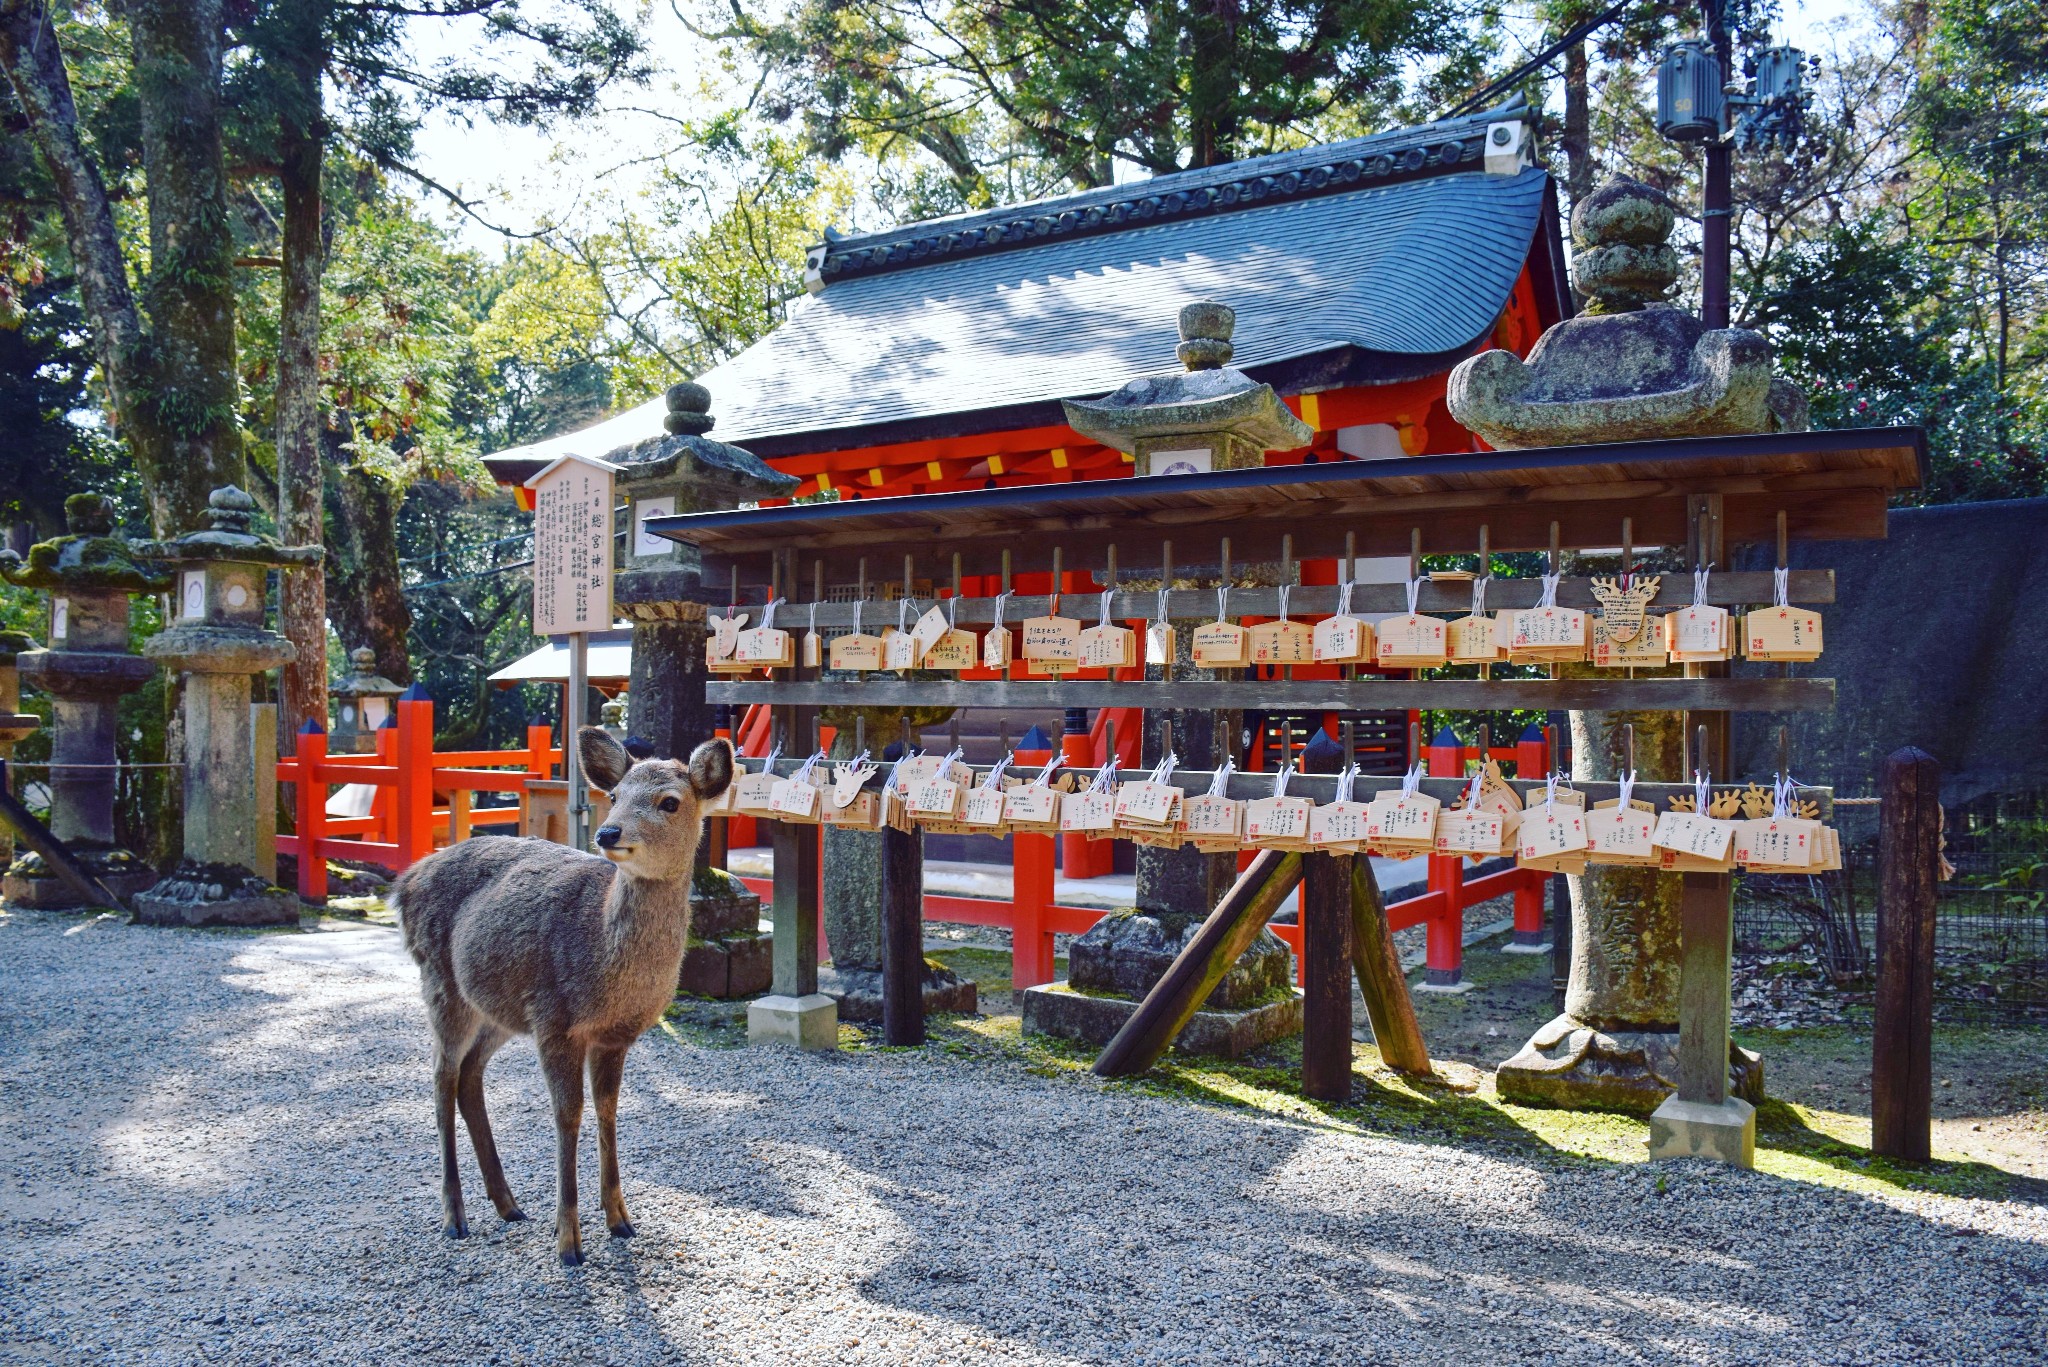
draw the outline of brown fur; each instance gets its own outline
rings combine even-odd
[[[444,1233],[458,1239],[468,1234],[456,1162],[454,1115],[458,1108],[470,1134],[487,1192],[503,1220],[525,1219],[506,1183],[485,1111],[481,1078],[491,1056],[514,1034],[533,1034],[551,1095],[558,1140],[557,1252],[568,1266],[582,1262],[577,1212],[576,1156],[586,1070],[598,1120],[601,1195],[608,1225],[618,1238],[634,1234],[624,1205],[616,1154],[616,1110],[624,1057],[632,1042],[659,1020],[674,994],[689,924],[690,880],[703,825],[699,806],[723,792],[732,775],[731,751],[724,741],[705,742],[685,764],[670,760],[631,761],[621,746],[600,728],[586,727],[578,734],[585,770],[595,785],[612,790],[613,806],[598,843],[615,841],[603,858],[533,839],[490,836],[471,839],[437,852],[408,869],[394,885],[407,947],[420,966],[422,991],[435,1037],[435,1095],[441,1154]]]

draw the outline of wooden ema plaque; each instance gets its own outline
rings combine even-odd
[[[1426,668],[1444,664],[1448,662],[1447,623],[1442,619],[1418,613],[1410,613],[1384,620],[1376,631],[1376,658],[1379,665],[1386,668]]]
[[[1314,662],[1342,664],[1351,663],[1370,663],[1373,658],[1375,636],[1370,624],[1355,617],[1337,615],[1318,621],[1313,630],[1311,651]]]
[[[1313,629],[1305,623],[1283,619],[1254,625],[1249,629],[1247,643],[1252,664],[1279,665],[1305,664],[1313,662]]]
[[[1191,645],[1193,663],[1204,668],[1240,668],[1250,665],[1250,649],[1247,629],[1221,620],[1200,625],[1196,630]]]
[[[1076,666],[1080,660],[1080,642],[1082,627],[1078,620],[1057,616],[1027,618],[1022,625],[1023,657],[1029,661],[1063,663]]]

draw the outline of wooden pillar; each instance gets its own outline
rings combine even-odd
[[[278,727],[278,707],[276,703],[252,703],[250,710],[251,746],[255,779],[254,871],[267,883],[275,885],[277,879],[276,848],[279,784],[277,771]]]
[[[1939,764],[1929,754],[1909,746],[1888,756],[1881,769],[1877,960],[1871,1096],[1873,1152],[1896,1159],[1925,1162],[1930,1156],[1931,1098],[1931,1033],[1936,897],[1940,852]]]
[[[923,999],[924,968],[922,904],[923,900],[921,834],[888,828],[881,833],[882,885],[883,1010],[884,1041],[890,1045],[915,1045],[925,1042]]]
[[[1350,953],[1375,1039],[1386,1065],[1403,1073],[1427,1075],[1433,1070],[1392,936],[1383,898],[1368,857],[1351,860],[1349,909],[1351,918]]]
[[[1302,1084],[1305,1095],[1338,1102],[1350,1096],[1352,1076],[1351,945],[1353,856],[1345,854],[1309,854],[1303,860],[1301,910],[1305,996]]]
[[[1732,877],[1724,874],[1685,873],[1681,897],[1682,949],[1680,997],[1679,1099],[1716,1106],[1726,1100],[1730,1058],[1729,1033],[1730,962],[1732,947]]]
[[[327,785],[319,772],[327,757],[327,735],[319,722],[309,716],[300,728],[296,750],[299,778],[294,789],[297,806],[295,826],[299,841],[298,872],[298,894],[304,902],[323,904],[328,892],[324,849]]]
[[[1426,855],[1427,889],[1438,898],[1425,924],[1425,986],[1433,988],[1455,988],[1462,984],[1463,860],[1460,856]],[[1447,725],[1425,749],[1425,766],[1430,777],[1463,778],[1463,749]]]
[[[433,850],[433,776],[434,702],[419,685],[413,685],[397,700],[396,757],[398,780],[394,811],[399,862],[402,869],[423,858]]]
[[[783,822],[768,822],[773,852],[772,915],[773,928],[772,994],[799,998],[818,992],[820,855],[820,827]]]

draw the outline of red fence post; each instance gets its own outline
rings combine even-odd
[[[1012,932],[1013,950],[1012,989],[1042,985],[1054,980],[1054,937],[1046,927],[1047,914],[1053,902],[1054,875],[1054,836],[1029,832],[1012,833],[1013,909]],[[1052,756],[1050,748],[1015,751],[1015,762],[1020,770],[1045,764]]]
[[[1551,942],[1546,932],[1543,891],[1548,879],[1539,874],[1529,873],[1514,894],[1513,914],[1514,926],[1508,952],[1531,953],[1545,952]],[[1515,761],[1518,778],[1533,780],[1546,777],[1549,765],[1549,746],[1544,730],[1532,723],[1518,737],[1515,749]]]
[[[327,785],[319,772],[327,757],[328,737],[317,719],[308,718],[300,728],[296,750],[299,778],[295,786],[296,822],[299,845],[297,885],[300,898],[309,903],[322,904],[327,896],[326,853],[324,849]]]
[[[1438,908],[1426,923],[1425,986],[1453,989],[1462,983],[1463,860],[1459,857],[1428,855],[1428,886],[1432,894],[1442,894]],[[1430,777],[1463,778],[1463,749],[1455,734],[1445,725],[1425,749],[1425,763]]]
[[[401,870],[429,854],[433,848],[433,701],[417,682],[401,694],[395,709],[397,716],[395,760],[398,771],[394,814],[398,864]]]

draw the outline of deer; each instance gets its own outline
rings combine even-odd
[[[583,1263],[578,1215],[577,1154],[586,1072],[597,1118],[601,1199],[610,1233],[620,1239],[636,1234],[624,1202],[616,1150],[616,1117],[625,1056],[633,1042],[656,1023],[674,998],[689,926],[690,890],[705,806],[724,792],[733,776],[732,749],[723,739],[699,744],[687,760],[634,759],[602,728],[583,727],[576,738],[585,774],[612,797],[609,815],[595,834],[597,855],[532,838],[483,835],[438,850],[404,870],[393,886],[405,943],[417,964],[433,1038],[434,1099],[440,1150],[443,1233],[454,1240],[469,1235],[458,1171],[454,1113],[460,1109],[490,1201],[506,1223],[527,1219],[507,1184],[484,1105],[483,1076],[491,1057],[515,1034],[533,1036],[551,1100],[557,1140],[556,1251],[564,1267]]]

